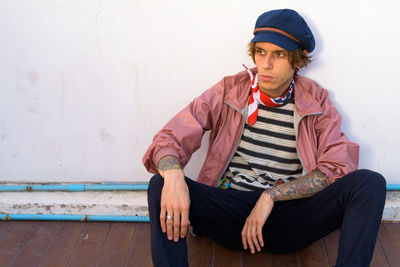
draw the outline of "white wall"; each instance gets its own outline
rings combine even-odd
[[[50,0],[24,1],[2,0],[0,7],[0,181],[61,182],[95,182],[146,181],[149,177],[141,163],[141,159],[153,136],[167,120],[194,98],[223,77],[242,70],[241,63],[252,65],[245,51],[258,15],[267,10],[286,7],[298,10],[307,20],[315,35],[317,44],[313,63],[303,73],[330,90],[332,99],[343,116],[343,130],[353,140],[361,144],[360,167],[377,170],[384,174],[390,183],[400,183],[400,171],[398,167],[400,146],[398,141],[400,105],[397,64],[400,60],[398,45],[400,38],[398,4],[394,1],[281,1],[243,1],[125,0],[94,1]],[[204,148],[194,155],[194,160],[186,169],[187,175],[196,176],[205,152]]]

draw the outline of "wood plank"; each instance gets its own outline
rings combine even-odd
[[[31,232],[34,221],[12,221],[6,231],[2,235],[0,238],[0,257],[2,266],[8,266],[12,261],[14,257],[18,252]]]
[[[9,225],[10,221],[0,221],[0,239],[2,235],[5,231],[5,230]]]
[[[98,267],[107,267],[111,266],[115,267],[124,266],[126,261],[130,246],[135,231],[136,223],[116,222],[112,222],[110,230],[104,245],[102,252],[98,261]]]
[[[389,266],[385,255],[384,254],[379,238],[378,236],[375,247],[373,256],[371,260],[370,266],[373,267],[382,267]]]
[[[299,258],[297,253],[291,253],[289,254],[271,254],[271,266],[274,267],[294,267],[298,266],[298,267],[302,266],[300,264]]]
[[[245,267],[252,267],[257,266],[270,267],[270,265],[271,255],[268,253],[263,251],[261,252],[256,252],[255,254],[251,254],[249,251],[245,251],[241,253],[242,259],[242,266]]]
[[[50,243],[46,253],[44,255],[40,263],[40,267],[59,267],[66,266],[74,248],[77,243],[80,234],[85,223],[83,222],[72,222],[64,221],[59,224],[57,228],[53,238]]]
[[[338,253],[338,246],[340,234],[340,230],[336,230],[323,238],[324,243],[329,264],[329,266],[334,266],[336,263],[336,261]]]
[[[39,221],[34,224],[31,232],[28,238],[19,252],[15,255],[16,257],[11,266],[17,267],[37,266],[39,263],[49,244],[51,239],[55,233],[59,222],[49,221]]]
[[[381,242],[382,247],[385,253],[390,266],[400,266],[400,226],[399,224],[383,222],[381,225],[378,236]]]
[[[298,252],[300,260],[301,266],[315,267],[324,266],[328,267],[329,265],[327,256],[325,251],[325,247],[324,243],[322,239],[315,241],[314,243]]]
[[[338,246],[340,234],[340,230],[338,230],[334,232],[325,237],[324,236],[324,240],[326,251],[328,258],[329,266],[332,266],[336,264],[336,261],[338,253]],[[387,262],[384,255],[382,248],[380,246],[379,242],[377,241],[375,248],[373,257],[371,261],[371,266],[381,267],[382,266],[387,266]]]
[[[125,266],[131,266],[152,267],[151,251],[150,242],[150,223],[137,223],[129,254]]]
[[[239,267],[241,262],[241,252],[225,248],[215,243],[214,244],[214,262],[213,266],[224,267]]]
[[[83,230],[78,239],[78,242],[74,250],[68,263],[68,266],[72,267],[75,266],[95,266],[98,258],[100,254],[102,248],[107,234],[110,228],[111,224],[110,222],[92,222],[88,223],[85,223]]]
[[[213,242],[210,238],[206,237],[194,237],[189,232],[187,236],[188,258],[189,266],[194,267],[206,267],[211,266],[212,262],[213,248]]]

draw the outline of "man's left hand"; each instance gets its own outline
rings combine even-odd
[[[261,249],[264,245],[262,234],[262,229],[267,219],[271,212],[274,205],[274,202],[270,195],[265,191],[260,197],[252,210],[250,214],[247,218],[241,234],[243,244],[245,251],[249,246],[251,253],[255,254],[255,248],[257,251],[261,251]]]

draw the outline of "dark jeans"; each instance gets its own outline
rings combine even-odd
[[[377,173],[367,170],[358,170],[343,177],[314,196],[309,198],[276,202],[272,211],[263,228],[264,250],[273,253],[289,253],[305,247],[337,229],[341,228],[337,266],[368,266],[372,257],[384,207],[386,192],[386,183],[384,177]],[[246,219],[263,191],[247,191],[225,190],[204,185],[190,179],[186,178],[191,200],[189,218],[196,234],[208,236],[216,242],[225,247],[237,250],[243,250],[241,238],[241,232]],[[154,175],[150,181],[148,191],[148,199],[151,229],[151,243],[152,257],[154,266],[188,266],[186,238],[182,239],[178,242],[168,240],[166,234],[162,233],[159,221],[161,192],[163,185],[163,178],[159,175]]]

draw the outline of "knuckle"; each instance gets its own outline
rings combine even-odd
[[[182,207],[181,210],[186,212],[189,211],[189,206],[186,206],[186,205]]]

